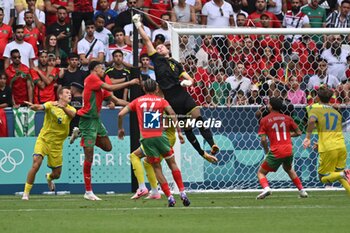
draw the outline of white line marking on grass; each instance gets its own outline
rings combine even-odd
[[[28,209],[0,209],[0,212],[38,212],[42,211],[49,212],[54,212],[61,211],[59,212],[74,211],[87,211],[85,210],[92,211],[90,210],[99,211],[123,211],[156,210],[163,210],[167,209],[172,210],[210,210],[233,209],[290,209],[331,209],[329,208],[338,209],[348,209],[348,206],[341,206],[343,207],[336,206],[306,205],[295,205],[291,206],[222,206],[210,207],[206,206],[200,207],[182,207],[178,208],[160,207],[147,207],[113,208],[78,208],[80,207],[74,208],[56,209],[58,208],[46,209],[39,209],[41,208],[35,209],[32,208]]]
[[[66,201],[64,202],[84,201],[83,196],[79,194],[76,194],[64,197],[59,197],[54,195],[50,196],[40,195],[35,195],[29,200],[32,202],[38,202],[36,201],[45,202],[57,202]],[[254,200],[256,195],[241,195],[233,194],[231,195],[227,195],[223,196],[219,195],[215,196],[216,201],[217,200],[232,199],[236,200],[243,199],[250,199]],[[320,195],[311,193],[308,194],[313,198],[321,199],[328,198],[332,198],[342,196],[345,194],[340,192],[338,193],[334,193],[325,195],[325,194]],[[273,192],[273,198],[277,200],[282,198],[285,199],[289,198],[294,199],[298,199],[298,193],[287,195],[284,193]],[[116,195],[99,195],[104,200],[110,201],[119,200],[124,197],[129,198],[130,195],[120,194]],[[16,202],[21,201],[21,196],[13,197],[0,197],[0,202]],[[213,196],[208,196],[198,193],[195,194],[189,194],[190,198],[193,195],[197,198],[196,199],[212,200]],[[135,201],[134,199],[130,202]]]

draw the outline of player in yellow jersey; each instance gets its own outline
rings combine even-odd
[[[350,196],[350,170],[345,170],[347,154],[342,128],[342,115],[330,105],[329,102],[334,92],[326,87],[320,87],[317,93],[317,96],[319,104],[312,106],[308,113],[308,123],[306,137],[303,142],[304,149],[310,146],[310,140],[313,129],[316,127],[318,134],[318,141],[317,145],[319,154],[319,165],[318,169],[319,177],[322,183],[332,183],[338,180],[346,190]]]
[[[36,142],[33,155],[33,164],[28,173],[22,200],[29,200],[29,194],[34,182],[36,174],[40,167],[45,156],[48,156],[47,165],[52,169],[51,173],[46,174],[46,177],[50,191],[55,191],[55,186],[52,180],[59,178],[62,170],[62,156],[63,144],[69,133],[70,122],[76,113],[76,109],[68,104],[71,100],[71,93],[69,87],[63,87],[58,90],[58,101],[54,102],[47,102],[41,105],[28,102],[27,103],[33,111],[44,110],[45,112],[44,123]]]

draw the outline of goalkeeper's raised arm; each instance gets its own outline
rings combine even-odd
[[[156,52],[156,51],[152,43],[152,42],[146,33],[143,27],[143,25],[141,21],[141,17],[140,14],[135,14],[132,18],[132,20],[136,27],[138,31],[142,38],[143,42],[146,46],[147,48],[148,54],[152,54],[152,53]]]

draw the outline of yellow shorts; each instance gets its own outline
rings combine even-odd
[[[330,173],[330,172],[341,171],[345,169],[346,165],[347,152],[345,146],[344,148],[336,149],[331,151],[325,152],[320,152],[319,159],[319,164],[318,173],[321,175],[326,175]]]
[[[173,147],[176,141],[176,139],[175,128],[168,128],[165,132],[166,136],[168,139],[171,147]]]
[[[33,154],[38,154],[44,157],[47,156],[48,160],[47,163],[48,167],[53,168],[61,167],[63,163],[63,158],[62,154],[63,150],[63,145],[52,144],[44,142],[42,139],[38,138],[35,145],[34,152]]]

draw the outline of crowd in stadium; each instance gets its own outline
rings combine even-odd
[[[286,0],[233,0],[229,1],[217,0],[175,0],[171,1],[133,0],[9,0],[0,2],[0,108],[11,107],[17,108],[24,105],[24,101],[43,103],[57,99],[55,92],[58,86],[72,86],[74,97],[80,98],[84,87],[84,79],[88,73],[88,64],[92,61],[104,62],[106,66],[106,73],[114,83],[127,82],[133,61],[131,9],[135,9],[137,13],[144,12],[142,21],[145,30],[155,45],[162,43],[170,47],[172,39],[167,22],[192,25],[196,24],[211,27],[282,27],[291,28],[314,27],[344,28],[350,26],[350,1]],[[349,39],[347,35],[288,35],[284,36],[264,35],[238,35],[188,36],[180,36],[180,59],[186,71],[194,78],[195,83],[187,89],[199,105],[208,106],[261,104],[276,91],[288,98],[293,104],[308,104],[312,103],[315,90],[323,84],[335,89],[334,103],[346,104],[350,102],[348,79],[350,75]],[[146,50],[140,42],[139,49],[139,65],[142,75],[148,75],[155,80],[155,74]],[[114,93],[117,98],[128,101],[128,88]]]

